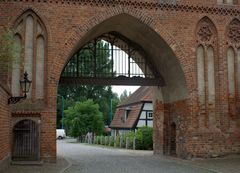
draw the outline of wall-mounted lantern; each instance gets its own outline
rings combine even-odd
[[[22,92],[24,95],[25,96],[11,97],[8,99],[8,104],[15,104],[21,100],[24,99],[28,98],[27,97],[27,93],[29,92],[32,81],[31,82],[28,78],[28,75],[26,71],[24,74],[24,79],[22,80],[20,80],[20,85]]]

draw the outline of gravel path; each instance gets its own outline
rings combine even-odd
[[[152,152],[148,151],[134,151],[130,150],[114,149],[96,146],[91,146],[84,144],[74,143],[73,141],[66,140],[58,142],[58,153],[66,158],[72,165],[64,173],[214,173],[214,172],[200,167],[191,165],[187,162],[182,162],[177,159],[169,159],[165,157],[153,156]]]

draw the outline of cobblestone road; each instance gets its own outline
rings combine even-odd
[[[177,159],[170,159],[163,157],[157,156],[153,156],[152,152],[146,151],[136,151],[104,148],[106,147],[92,146],[67,141],[59,141],[58,144],[58,153],[66,158],[73,165],[64,173],[215,173],[207,169],[201,168],[197,166],[189,164],[188,162],[182,162]]]

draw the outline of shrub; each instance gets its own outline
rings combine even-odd
[[[140,134],[139,135],[138,142],[142,143],[141,144],[140,147],[140,149],[145,150],[152,150],[153,148],[153,129],[150,127],[141,127],[143,128],[139,128],[139,130],[138,130]]]
[[[111,137],[110,140],[110,146],[114,146],[114,137]]]
[[[120,136],[117,136],[116,139],[116,147],[120,147]]]
[[[133,148],[133,141],[136,135],[135,132],[131,131],[133,132],[129,132],[126,136],[127,139],[128,137],[128,148]]]
[[[97,136],[97,144],[101,144],[101,136]]]
[[[135,133],[136,139],[136,149],[138,150],[142,150],[143,149],[142,145],[143,141],[142,143],[143,139],[143,136],[141,135],[143,135],[141,130],[137,130],[136,135]]]
[[[123,143],[122,144],[122,148],[125,148],[126,146],[126,138],[128,138],[128,149],[133,148],[133,142],[135,137],[136,141],[135,148],[138,150],[152,150],[153,148],[153,139],[152,141],[153,133],[153,129],[149,127],[141,127],[143,128],[139,128],[136,132],[130,132],[122,136]],[[115,140],[113,136],[112,135],[109,139],[109,141],[106,141],[106,145],[109,145],[110,142],[110,146],[114,146],[114,140]],[[102,136],[97,136],[96,138],[96,142],[97,144],[101,144],[101,140],[105,138]],[[120,136],[117,136],[116,139],[116,146],[119,147],[120,147]],[[104,141],[103,144],[104,146]]]

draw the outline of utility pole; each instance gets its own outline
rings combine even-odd
[[[110,126],[112,119],[112,99],[110,99],[110,106],[109,119],[109,126]]]
[[[61,109],[62,123],[62,129],[64,129],[64,97],[63,96],[58,94],[59,97],[61,97],[61,103],[62,101]]]

